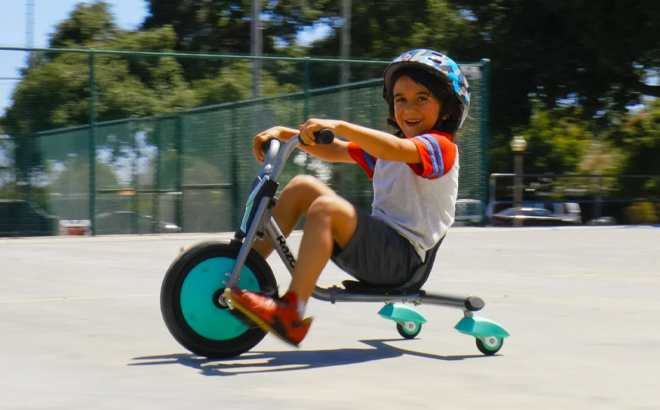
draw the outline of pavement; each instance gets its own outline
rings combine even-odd
[[[402,340],[393,323],[377,316],[381,303],[330,303],[312,300],[307,311],[316,318],[309,335],[297,350],[269,335],[251,351],[233,360],[209,360],[190,354],[171,337],[160,315],[159,295],[162,278],[180,246],[208,239],[229,240],[230,234],[0,239],[0,409],[471,409],[660,409],[660,354],[660,227],[612,227],[518,228],[452,228],[440,250],[426,291],[475,294],[485,299],[486,307],[476,314],[502,324],[511,334],[498,354],[487,358],[477,350],[474,339],[452,329],[462,316],[461,310],[427,305],[417,308],[428,320],[417,339]],[[319,281],[322,286],[337,284],[348,276],[330,263]],[[290,277],[277,255],[268,258],[283,292]],[[291,248],[297,250],[301,233],[292,234]]]

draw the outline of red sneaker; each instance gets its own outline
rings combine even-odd
[[[235,286],[225,289],[224,296],[231,301],[232,306],[257,324],[265,332],[271,332],[284,341],[296,347],[305,337],[312,322],[312,318],[301,319],[297,309],[297,295],[290,291],[280,298],[275,299],[248,291],[244,291]]]

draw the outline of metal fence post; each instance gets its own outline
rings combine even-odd
[[[238,157],[239,153],[238,146],[238,128],[236,124],[237,115],[231,115],[231,131],[230,135],[231,153],[231,200],[232,204],[231,208],[232,210],[231,215],[232,221],[232,225],[238,221],[241,206],[240,199],[239,185],[238,168]]]
[[[181,114],[177,115],[176,126],[175,143],[177,154],[176,186],[176,189],[179,193],[176,203],[175,210],[175,215],[176,223],[184,232],[183,219],[183,203],[184,199],[183,184],[183,169],[184,163],[183,159],[184,151],[184,144],[183,140],[184,128],[184,118]]]
[[[305,57],[304,66],[304,107],[303,114],[304,112],[304,117],[303,121],[306,121],[309,117],[309,108],[310,96],[311,84],[310,61],[310,57]]]
[[[139,189],[140,183],[139,179],[138,166],[140,159],[140,152],[136,137],[136,133],[138,128],[137,123],[137,118],[133,116],[129,119],[128,127],[129,129],[131,146],[135,154],[135,158],[131,167],[131,184],[133,188],[133,194],[131,197],[131,208],[132,212],[131,224],[132,222],[131,233],[134,234],[141,233],[139,227],[139,208],[140,204],[139,195]]]
[[[94,66],[95,64],[95,52],[89,53],[89,86],[90,90],[89,111],[89,139],[88,143],[90,176],[89,174],[89,217],[91,225],[91,236],[96,235],[95,207],[96,191],[96,116],[96,90]]]
[[[482,64],[482,105],[481,109],[482,113],[481,128],[482,163],[482,171],[484,187],[482,193],[482,203],[486,203],[488,197],[489,183],[488,161],[489,139],[489,86],[490,60],[486,58],[481,60]],[[483,207],[484,217],[484,221],[486,221],[486,206]]]
[[[160,204],[161,172],[161,158],[162,154],[161,139],[161,119],[155,119],[154,136],[154,143],[157,148],[155,168],[154,187],[155,194],[152,199],[152,214],[153,216],[151,233],[159,233],[157,230],[157,224],[160,220]]]

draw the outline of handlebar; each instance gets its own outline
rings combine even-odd
[[[266,158],[263,163],[271,163],[268,159],[274,160],[275,157],[280,148],[280,141],[276,139],[272,139],[265,142],[262,147],[262,151],[267,154]],[[334,140],[334,133],[329,129],[323,129],[319,131],[314,133],[315,142],[320,145],[330,145]],[[297,137],[299,145],[309,146],[302,141],[298,133]]]
[[[314,133],[315,141],[317,144],[324,145],[331,145],[334,140],[334,133],[329,129],[323,129]],[[298,133],[298,140],[301,145],[305,146],[309,145],[304,143]]]
[[[264,160],[264,165],[272,164],[275,160],[280,149],[281,142],[276,139],[272,139],[267,141],[263,144],[262,148],[262,152],[267,153],[267,154]]]
[[[285,145],[280,153],[281,142],[276,139],[272,139],[263,144],[262,148],[264,153],[267,152],[259,179],[260,179],[266,174],[272,173],[271,178],[276,181],[278,179],[282,169],[288,157],[298,144],[303,144],[299,135],[295,138],[291,138]],[[334,133],[328,129],[323,129],[314,133],[315,143],[322,145],[330,145],[334,140]]]

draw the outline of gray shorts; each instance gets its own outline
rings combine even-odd
[[[335,243],[331,259],[336,265],[349,274],[360,280],[374,285],[393,286],[404,284],[422,263],[421,259],[410,242],[385,223],[358,209],[357,214],[358,219],[356,230],[346,247],[342,249]]]

